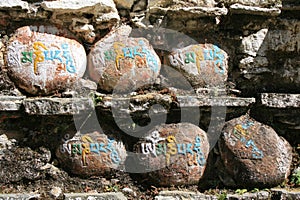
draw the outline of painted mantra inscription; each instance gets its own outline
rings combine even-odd
[[[62,153],[66,152],[70,155],[81,155],[82,159],[83,166],[87,166],[88,165],[86,157],[89,155],[92,156],[101,156],[103,161],[109,163],[119,164],[121,161],[119,154],[114,145],[115,141],[114,139],[107,139],[107,141],[102,141],[100,140],[104,140],[102,138],[98,138],[97,141],[101,141],[102,142],[95,142],[88,136],[82,136],[81,138],[81,142],[78,142],[70,144],[63,144],[61,151]]]
[[[202,151],[201,146],[201,137],[197,136],[196,138],[195,136],[195,142],[194,144],[190,143],[177,143],[176,137],[174,136],[169,136],[165,139],[161,138],[157,140],[152,140],[151,142],[147,143],[141,143],[141,149],[143,154],[146,155],[151,155],[156,157],[161,155],[165,155],[167,165],[169,165],[171,156],[179,155],[183,155],[187,157],[187,162],[189,166],[195,165],[204,166],[206,162],[205,157]],[[167,141],[164,143],[157,143],[163,140]]]
[[[237,142],[238,141],[245,145],[245,146],[248,150],[251,146],[252,157],[255,159],[260,159],[264,157],[263,152],[257,148],[248,131],[249,128],[254,125],[254,123],[249,121],[247,121],[247,122],[243,124],[236,124],[233,130],[233,136],[235,137],[231,137],[231,134],[225,133],[224,134],[228,139],[230,144],[233,146],[235,146]]]
[[[170,61],[170,64],[177,67],[177,66],[182,65],[180,66],[186,65],[192,63],[196,64],[199,75],[201,71],[201,62],[205,61],[205,62],[209,61],[212,62],[216,73],[224,74],[225,72],[225,68],[224,61],[225,57],[221,50],[218,46],[212,44],[213,48],[211,49],[206,49],[202,47],[197,45],[193,45],[191,48],[192,51],[187,51],[183,53],[184,50],[178,50],[170,55],[168,56]]]
[[[33,50],[31,51],[25,51],[21,52],[21,63],[33,63],[34,71],[34,72],[37,76],[38,72],[38,63],[41,63],[47,61],[55,61],[60,63],[56,69],[56,73],[64,72],[75,73],[76,73],[76,67],[74,66],[74,62],[72,57],[70,53],[69,45],[65,43],[60,46],[55,45],[51,43],[48,47],[42,42],[37,41],[33,43]]]
[[[145,46],[146,45],[143,40],[139,40],[138,42],[138,46],[130,47],[126,46],[121,42],[114,42],[113,47],[113,49],[108,50],[104,52],[104,59],[107,61],[115,61],[116,68],[119,72],[120,68],[120,62],[119,64],[120,59],[125,59],[127,58],[134,59],[137,67],[145,66],[147,64],[154,72],[158,72],[159,65],[155,57],[154,56]]]

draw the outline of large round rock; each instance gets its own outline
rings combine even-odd
[[[276,132],[270,127],[258,122],[246,115],[240,117],[227,122],[222,131],[222,135],[219,144],[221,156],[224,165],[228,174],[233,180],[234,184],[238,187],[243,188],[252,187],[268,187],[275,186],[283,182],[289,174],[292,160],[292,148],[286,140],[278,136]],[[231,181],[225,181],[224,184],[226,185]]]
[[[45,95],[71,87],[73,83],[78,77],[82,77],[86,69],[86,54],[82,45],[75,40],[60,36],[69,34],[65,31],[59,30],[55,27],[43,26],[27,26],[17,29],[15,33],[10,39],[7,49],[7,65],[9,70],[9,74],[18,86],[27,92],[34,95],[39,94]]]
[[[88,57],[88,65],[90,77],[99,84],[100,89],[110,92],[114,90],[122,92],[133,90],[146,85],[150,85],[154,83],[160,71],[161,63],[159,58],[148,41],[144,38],[136,38],[128,37],[132,29],[128,26],[121,26],[121,27],[113,31],[98,42],[95,45],[92,49]]]
[[[111,136],[108,136],[104,134],[100,134],[99,132],[91,132],[93,133],[81,134],[77,133],[74,137],[69,139],[67,138],[57,151],[56,154],[63,168],[72,173],[80,176],[85,177],[96,175],[109,175],[112,169],[123,170],[125,160],[127,155],[126,150],[122,142],[117,140]]]
[[[206,133],[201,129],[193,124],[185,123],[180,123],[178,124],[165,124],[157,126],[148,133],[146,137],[138,142],[135,147],[135,151],[139,153],[137,157],[137,164],[141,166],[150,182],[163,186],[197,184],[202,176],[205,169],[209,151],[209,142]]]
[[[192,86],[197,87],[224,87],[228,76],[228,56],[226,52],[215,45],[211,44],[199,44],[195,45],[191,45],[180,49],[173,50],[168,56],[167,59],[167,63],[173,67],[181,72],[191,84]]]

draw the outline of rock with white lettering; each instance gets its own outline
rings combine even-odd
[[[233,179],[230,181],[224,181],[225,186],[230,183],[241,188],[256,187],[270,187],[275,186],[283,182],[288,176],[290,172],[290,167],[292,160],[292,148],[286,140],[278,136],[276,132],[270,127],[260,123],[251,118],[247,114],[238,118],[228,121],[225,125],[222,131],[222,135],[219,144],[221,158],[226,170],[225,174],[227,173]],[[227,180],[223,178],[220,180]]]
[[[84,74],[86,67],[86,54],[82,45],[75,40],[60,36],[68,33],[54,27],[46,26],[27,26],[17,29],[15,33],[10,39],[7,49],[7,56],[6,58],[9,74],[16,84],[19,87],[31,94],[36,95],[38,94],[45,95],[60,91],[72,86],[75,81]]]
[[[127,155],[125,147],[122,142],[116,139],[112,136],[108,136],[95,131],[95,132],[84,134],[77,133],[74,137],[64,141],[57,150],[56,154],[63,168],[68,171],[74,174],[84,177],[99,175],[104,176],[109,174],[112,169],[121,170],[124,168],[124,163]]]
[[[159,58],[149,43],[145,38],[136,38],[128,37],[132,29],[128,26],[123,26],[110,33],[98,42],[95,45],[88,57],[88,65],[90,77],[99,84],[100,89],[110,92],[114,90],[123,92],[128,91],[132,91],[140,87],[150,85],[154,83],[160,71],[161,63]]]
[[[136,163],[139,168],[139,171],[144,173],[149,182],[163,186],[197,184],[202,176],[205,169],[209,151],[209,142],[206,133],[198,127],[189,123],[181,123],[177,124],[165,124],[157,126],[148,133],[145,138],[139,141],[135,146],[135,150],[138,154],[136,158]]]
[[[199,44],[195,45],[191,45],[180,49],[173,50],[168,56],[167,59],[167,63],[171,66],[180,71],[194,87],[224,87],[228,76],[228,56],[226,52],[215,45],[211,44]]]

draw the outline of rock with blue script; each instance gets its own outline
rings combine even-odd
[[[129,37],[132,29],[128,26],[121,26],[111,32],[95,44],[88,56],[88,66],[90,77],[99,84],[99,89],[109,92],[115,91],[120,92],[126,92],[133,91],[138,88],[153,84],[158,76],[160,71],[161,65],[160,59],[150,44],[149,41],[144,38],[137,38]]]
[[[18,29],[10,39],[7,48],[7,52],[6,61],[10,76],[18,86],[28,93],[34,95],[46,95],[72,87],[74,82],[79,78],[82,77],[86,69],[86,55],[84,47],[74,39],[66,38],[70,36],[68,32],[51,26],[26,26]]]
[[[209,144],[206,132],[205,132],[197,126],[189,123],[180,123],[176,124],[164,124],[157,126],[148,132],[148,134],[135,145],[136,156],[134,165],[137,165],[137,171],[144,174],[146,180],[154,184],[162,186],[181,185],[186,185],[197,184],[202,176],[206,167],[206,164],[209,152]]]
[[[257,121],[247,115],[242,116],[231,120],[226,123],[222,131],[222,134],[219,143],[220,155],[225,169],[223,178],[221,177],[225,185],[234,186],[241,188],[255,188],[253,187],[262,188],[276,186],[283,182],[288,176],[290,172],[290,168],[292,161],[292,146],[283,138],[278,136],[276,132],[272,128]],[[231,180],[228,179],[229,176]]]
[[[186,47],[182,48],[174,49],[166,58],[166,62],[172,67],[176,69],[183,74],[193,87],[224,87],[228,76],[228,57],[227,53],[216,45],[210,44],[198,44],[196,45],[190,45]]]
[[[73,174],[83,177],[95,176],[96,175],[102,176],[106,176],[110,174],[113,169],[118,170],[124,170],[124,163],[127,155],[125,147],[122,142],[123,141],[117,140],[114,136],[110,136],[96,132],[85,133],[87,134],[76,133],[74,137],[70,138],[66,138],[57,150],[56,154],[63,168],[67,171]]]

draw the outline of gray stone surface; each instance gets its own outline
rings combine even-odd
[[[177,199],[184,200],[220,200],[221,198],[221,194],[210,195],[206,194],[193,192],[185,191],[161,191],[155,198],[155,200],[179,200]],[[258,191],[260,192],[250,193],[246,193],[241,195],[237,194],[226,194],[226,199],[231,200],[269,200],[271,197],[271,193],[270,193],[266,191]]]
[[[4,10],[9,9],[19,8],[29,10],[29,6],[28,2],[20,0],[1,0],[0,5],[0,10]]]
[[[23,101],[23,105],[25,109],[25,112],[31,115],[71,115],[80,113],[80,111],[88,110],[92,108],[93,108],[94,105],[92,100],[88,98],[48,98],[44,97],[46,98],[28,98]]]
[[[256,15],[273,16],[278,16],[281,12],[282,11],[278,8],[265,8],[259,7],[249,6],[238,4],[234,4],[230,6],[230,11],[234,14],[247,14]]]
[[[0,200],[27,200],[36,199],[40,199],[40,194],[36,194],[32,193],[34,194],[28,193],[29,194],[23,193],[25,194],[0,194]]]
[[[65,193],[64,195],[64,199],[67,200],[127,200],[127,198],[120,192],[113,192],[109,193]]]
[[[262,105],[273,108],[300,108],[300,94],[293,94],[275,93],[262,93],[261,96],[261,101]]]
[[[22,104],[22,102],[25,98],[25,96],[0,96],[0,111],[18,111],[20,108]]]
[[[292,199],[295,200],[300,199],[300,195],[299,191],[295,190],[289,190],[281,188],[273,188],[275,189],[271,189],[272,197],[272,198],[277,199],[284,200],[288,200]]]
[[[31,180],[32,181],[40,179],[45,178],[46,175],[39,169],[51,160],[51,152],[45,148],[41,148],[37,151],[32,151],[29,147],[23,148],[19,147],[15,147],[8,150],[4,151],[2,159],[0,161],[0,178],[1,176],[0,182],[8,184],[9,183],[21,181],[23,179]]]

